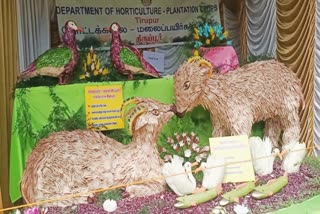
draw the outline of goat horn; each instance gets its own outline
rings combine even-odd
[[[200,67],[201,66],[207,67],[209,68],[209,72],[208,75],[210,79],[213,73],[213,69],[212,64],[208,61],[202,58],[203,59],[200,59],[198,63]]]
[[[189,63],[191,63],[199,60],[203,58],[199,56],[192,56],[194,57],[190,57],[187,61]]]
[[[126,100],[125,100],[122,105],[121,108],[121,117],[124,121],[126,107],[131,104],[138,104],[138,99],[134,98],[130,98]]]
[[[205,59],[199,56],[194,56],[188,59],[188,63],[197,62],[199,66],[204,66],[209,68],[210,69],[209,72],[209,77],[210,79],[213,73],[213,67],[211,63]]]

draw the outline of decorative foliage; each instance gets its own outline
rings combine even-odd
[[[223,31],[223,27],[220,24],[210,25],[208,23],[204,23],[193,28],[193,46],[195,49],[199,49],[201,47],[211,47],[223,45],[232,45],[232,41],[228,39],[229,35],[228,31]]]
[[[36,59],[32,63],[28,65],[26,69],[21,72],[18,76],[18,81],[26,80],[40,75],[44,76],[57,77],[59,78],[59,84],[67,84],[72,80],[73,72],[78,62],[79,57],[78,50],[76,44],[76,31],[82,31],[83,29],[77,26],[73,21],[70,20],[66,22],[63,30],[62,43],[60,46],[47,50]]]
[[[229,38],[229,31],[223,31],[223,27],[214,18],[214,14],[209,10],[202,10],[201,14],[193,22],[189,24],[190,26],[190,30],[188,38],[190,42],[185,45],[185,51],[182,52],[188,57],[192,56],[189,54],[192,52],[194,56],[203,55],[199,49],[202,47],[212,47],[224,45],[232,45],[232,41]],[[207,7],[206,3],[201,3],[201,7]]]
[[[83,64],[83,66],[84,74],[80,75],[80,79],[88,79],[93,76],[95,77],[99,76],[99,77],[103,76],[107,76],[109,73],[109,69],[105,66],[101,65],[101,61],[98,56],[94,51],[92,45],[88,52],[85,60]]]
[[[167,139],[167,143],[164,147],[159,147],[160,156],[164,159],[165,163],[171,160],[172,155],[177,155],[181,157],[184,157],[185,161],[191,162],[195,162],[196,161],[200,164],[201,160],[206,159],[207,156],[209,152],[209,147],[208,145],[201,147],[199,145],[199,141],[200,141],[199,137],[196,136],[194,132],[192,132],[188,135],[185,133],[180,134],[176,133],[175,132],[174,137],[168,137]]]
[[[141,62],[137,56],[132,54],[132,52],[127,48],[122,48],[120,51],[120,58],[124,61],[131,65],[139,68],[143,68],[143,64],[142,66]]]
[[[57,85],[58,81],[57,78],[54,77],[40,76],[40,75],[27,80],[18,82],[16,84],[16,88],[25,88],[41,86],[53,86]]]
[[[149,196],[133,198],[125,197],[117,202],[117,213],[137,213],[141,214],[158,213],[210,213],[214,214],[219,213],[223,214],[230,213],[240,213],[249,210],[249,213],[270,213],[276,210],[284,208],[297,203],[302,202],[314,196],[319,195],[320,191],[320,183],[314,183],[317,179],[319,182],[320,168],[320,162],[318,158],[312,157],[306,157],[301,167],[302,167],[301,172],[292,174],[291,173],[288,185],[280,192],[268,198],[258,201],[250,195],[241,199],[239,204],[231,203],[225,206],[216,206],[221,197],[218,197],[214,200],[193,206],[182,211],[175,207],[177,195],[171,191],[167,191]],[[105,213],[101,206],[102,205],[90,203],[86,204],[77,205],[77,212],[69,212],[70,208],[54,207],[48,208],[47,214],[84,213]],[[265,183],[270,179],[281,176],[283,172],[281,169],[281,162],[277,161],[273,174],[261,177],[259,177],[259,182]],[[234,184],[229,183],[224,185],[225,192],[234,188]],[[293,209],[286,211],[289,213]]]
[[[249,54],[246,60],[247,61],[243,61],[241,62],[241,66],[243,65],[257,61],[261,61],[270,60],[275,58],[272,54],[268,54],[256,55],[257,56],[250,54]]]
[[[42,127],[38,132],[34,131],[31,121],[30,106],[27,101],[28,95],[27,96],[28,89],[21,89],[17,91],[16,96],[19,101],[19,111],[17,111],[17,120],[16,124],[14,128],[14,132],[18,132],[20,137],[21,135],[22,145],[25,149],[27,145],[28,146],[33,147],[37,140],[48,136],[51,132],[64,130],[86,129],[85,122],[85,118],[83,117],[84,107],[83,105],[79,110],[75,112],[71,112],[66,104],[54,91],[54,87],[49,87],[49,93],[51,98],[53,102],[52,110],[48,118],[48,123]]]
[[[98,204],[102,205],[105,201],[109,199],[109,200],[113,200],[117,201],[122,199],[122,195],[123,191],[120,189],[115,189],[117,190],[107,191],[102,193],[98,195]]]
[[[129,45],[125,45],[121,39],[120,32],[121,26],[117,23],[111,23],[110,30],[112,34],[112,38],[110,50],[110,57],[113,65],[115,69],[116,68],[118,72],[128,76],[129,80],[133,79],[133,75],[142,74],[149,76],[156,77],[160,77],[159,72],[147,61],[143,57],[138,49],[133,46]]]
[[[38,57],[36,65],[36,69],[39,70],[42,68],[46,67],[49,65],[53,66],[54,67],[60,67],[65,65],[68,64],[72,56],[72,53],[68,47],[57,47],[59,48],[50,49],[45,53],[47,54],[43,54]]]
[[[32,123],[30,123],[31,119],[30,106],[28,102],[27,103],[29,89],[21,89],[17,91],[15,95],[17,100],[19,100],[17,107],[20,111],[17,111],[17,119],[13,132],[17,132],[20,137],[21,142],[21,146],[23,150],[29,147],[34,148],[32,147],[36,144],[35,143],[36,134],[34,133]]]
[[[68,107],[63,101],[54,91],[53,87],[49,87],[49,92],[50,96],[53,101],[52,111],[51,112],[48,118],[48,124],[44,125],[42,129],[37,133],[37,140],[41,139],[48,136],[51,132],[62,130],[64,129],[64,126],[65,122],[71,118],[71,113]]]
[[[96,50],[92,56],[92,58],[89,50],[87,51],[79,51],[79,58],[78,63],[74,70],[73,80],[69,83],[73,84],[76,83],[97,82],[112,81],[126,81],[129,79],[117,71],[111,64],[110,60],[105,56],[109,56],[109,51]],[[56,86],[58,82],[57,78],[53,77],[43,76],[37,76],[27,80],[18,82],[16,85],[16,88],[25,88],[39,86]],[[140,80],[144,80],[153,78],[150,76],[146,76],[142,74],[138,74],[133,76],[134,85],[134,89],[140,85]],[[88,58],[88,55],[90,55],[90,63],[87,62]],[[97,61],[94,67],[92,65],[95,60]],[[99,68],[98,61],[100,59],[100,66]],[[146,80],[142,83],[146,84]],[[96,68],[98,64],[99,69]],[[102,71],[100,70],[102,67]],[[94,68],[94,70],[91,69]]]

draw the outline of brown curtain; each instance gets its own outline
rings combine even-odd
[[[313,145],[313,110],[314,74],[314,49],[315,27],[315,0],[277,0],[277,56],[278,60],[283,62],[293,69],[300,79],[302,84],[306,107],[300,114],[302,131],[301,129],[301,142],[305,142],[309,147]],[[309,156],[312,153],[312,149],[308,151]]]
[[[246,19],[246,2],[245,0],[241,0],[240,3],[240,10],[239,14],[240,24],[240,61],[241,63],[245,63],[247,60],[247,29],[246,24],[247,26]]]
[[[0,171],[1,201],[0,205],[6,207],[10,206],[8,183],[9,177],[9,151],[10,143],[11,121],[13,98],[12,92],[15,85],[18,63],[17,42],[16,1],[14,0],[0,0],[0,24],[1,28],[0,33],[0,161]]]
[[[3,206],[1,192],[1,185],[0,187],[0,209],[5,208]],[[4,213],[2,212],[0,212],[0,213]]]

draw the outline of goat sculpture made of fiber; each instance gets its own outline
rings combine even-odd
[[[304,100],[300,82],[296,75],[287,67],[283,64],[275,60],[261,61],[248,64],[226,74],[215,74],[211,75],[213,69],[200,59],[185,61],[178,69],[174,76],[174,90],[176,102],[177,115],[181,117],[196,106],[201,105],[210,112],[210,114],[214,129],[212,133],[214,137],[245,134],[250,135],[253,123],[260,121],[265,121],[265,136],[269,137],[274,145],[278,147],[278,142],[281,130],[283,130],[283,144],[299,141],[300,129],[300,124],[299,113],[300,107],[304,108]]]
[[[144,180],[160,176],[163,162],[158,153],[156,142],[162,128],[170,119],[174,114],[174,110],[173,105],[163,104],[151,99],[135,98],[124,103],[122,111],[125,112],[125,107],[130,103],[138,104],[129,110],[128,115],[129,119],[129,131],[133,133],[132,142],[128,145],[124,145],[98,132],[85,130],[65,131],[53,133],[47,138],[40,140],[29,156],[26,164],[21,183],[22,194],[26,202],[30,203],[41,200],[58,198],[70,194],[85,193],[92,190]],[[159,180],[126,187],[126,191],[130,194],[130,197],[143,196],[157,193],[165,190],[166,185],[165,180]],[[83,195],[80,197],[69,198],[60,202],[59,200],[49,205],[68,206],[74,204],[85,203],[88,195]]]

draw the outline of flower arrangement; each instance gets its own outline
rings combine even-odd
[[[192,132],[188,135],[187,133],[182,133],[181,135],[177,133],[174,133],[174,137],[168,137],[166,146],[160,146],[159,149],[160,155],[164,160],[166,162],[170,161],[172,156],[173,155],[177,155],[184,158],[185,161],[193,162],[197,161],[199,163],[204,159],[206,159],[208,155],[209,151],[209,146],[205,146],[201,147],[199,145],[199,138],[194,134],[196,133]]]
[[[199,26],[194,26],[193,31],[193,40],[192,42],[193,46],[196,50],[194,51],[194,55],[199,55],[199,51],[197,50],[203,47],[212,47],[224,45],[232,45],[232,40],[229,39],[229,33],[228,31],[224,31],[222,26],[220,24],[216,24],[210,25],[206,22],[206,23],[198,25]]]
[[[93,76],[95,77],[102,76],[106,76],[110,73],[109,72],[108,68],[104,67],[101,65],[101,61],[98,57],[96,53],[94,51],[92,46],[91,46],[86,56],[86,59],[83,65],[84,74],[81,74],[79,78],[82,80],[85,79],[89,78]]]

